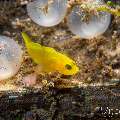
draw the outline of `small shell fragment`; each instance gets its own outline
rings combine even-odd
[[[27,86],[27,87],[32,86],[36,84],[37,76],[37,75],[33,73],[31,74],[30,74],[24,77],[23,80],[23,84]]]
[[[111,15],[109,13],[105,12],[99,12],[98,15],[95,15],[91,14],[88,19],[89,20],[85,21],[83,20],[85,16],[85,15],[84,11],[80,8],[81,7],[77,5],[77,6],[74,7],[71,13],[68,17],[68,26],[71,31],[75,34],[81,37],[82,38],[88,39],[91,38],[95,37],[104,33],[107,29],[108,28],[111,21]],[[96,4],[97,4],[101,1],[98,2],[98,0],[92,0],[97,2]]]
[[[20,67],[22,59],[22,51],[19,45],[12,39],[8,37],[4,36],[0,36],[0,80],[8,79],[9,78],[15,75],[18,71]]]
[[[67,8],[67,0],[36,0],[27,4],[27,8],[28,14],[33,21],[41,26],[48,27],[56,25],[60,23],[64,18],[66,14]]]

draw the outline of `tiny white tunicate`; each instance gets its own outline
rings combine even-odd
[[[88,20],[86,21],[88,22],[84,21],[85,13],[80,7],[80,5],[79,7],[78,5],[74,7],[72,11],[68,17],[68,26],[71,31],[75,34],[81,37],[82,38],[88,39],[91,38],[95,37],[102,34],[106,31],[110,24],[111,20],[111,15],[109,13],[101,11],[97,14],[99,15],[94,15],[92,14],[90,15]],[[97,5],[101,1],[97,0],[96,1],[98,3],[96,3]]]
[[[0,36],[0,80],[8,79],[9,78],[15,75],[18,71],[20,67],[22,60],[22,51],[19,45],[12,39],[8,37],[4,36]]]
[[[67,10],[67,0],[36,0],[27,4],[27,10],[28,14],[32,20],[36,23],[41,26],[48,27],[49,27],[59,24],[64,18],[66,14]]]

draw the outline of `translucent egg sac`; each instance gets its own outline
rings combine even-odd
[[[20,67],[22,59],[22,51],[19,45],[12,39],[8,37],[4,36],[0,36],[0,80],[8,79],[9,78],[15,75],[18,71]]]
[[[97,15],[93,15],[91,14],[88,19],[87,22],[83,19],[85,15],[84,11],[82,10],[81,9],[79,6],[75,6],[72,11],[68,17],[68,25],[69,29],[73,32],[72,33],[77,35],[81,37],[82,38],[88,39],[91,38],[95,37],[104,33],[108,28],[111,21],[111,15],[109,13],[105,12],[99,12],[99,14]]]
[[[27,4],[27,8],[28,14],[33,21],[41,26],[48,27],[49,27],[59,24],[64,18],[66,14],[67,8],[67,0],[36,0]]]

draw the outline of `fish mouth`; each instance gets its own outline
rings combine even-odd
[[[71,75],[66,75],[62,74],[60,78],[67,79],[69,79],[73,76]]]

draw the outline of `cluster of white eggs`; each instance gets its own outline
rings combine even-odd
[[[49,27],[59,24],[64,18],[66,14],[67,10],[67,0],[36,0],[32,2],[30,2],[27,6],[27,8],[28,14],[34,22],[40,25],[40,26]],[[70,14],[67,19],[69,28],[72,32],[73,33],[80,36],[82,38],[91,38],[101,34],[105,32],[109,26],[111,19],[111,15],[108,13],[104,12],[100,12],[99,15],[100,16],[92,15],[91,14],[90,20],[86,22],[82,20],[84,18],[82,18],[85,13],[83,12],[79,6],[75,6]],[[101,0],[88,0],[89,3],[96,5],[104,4],[105,3]],[[80,14],[78,14],[78,11],[80,11]]]
[[[53,26],[60,23],[65,16],[67,11],[67,0],[36,0],[34,1],[29,3],[27,6],[28,15],[30,16],[33,21],[42,26],[49,27]]]
[[[95,37],[105,32],[109,26],[111,19],[111,15],[109,13],[103,12],[99,12],[99,13],[98,17],[97,15],[91,15],[89,19],[90,20],[84,21],[82,18],[84,14],[84,12],[79,10],[81,9],[80,8],[79,6],[75,6],[73,10],[69,16],[68,19],[68,24],[69,28],[74,34],[78,35],[82,38],[87,38],[87,39]],[[81,11],[78,14],[77,11]]]
[[[12,39],[8,37],[4,36],[0,36],[0,80],[3,80],[11,77],[15,75],[18,71],[20,67],[22,59],[22,51],[19,45]]]

